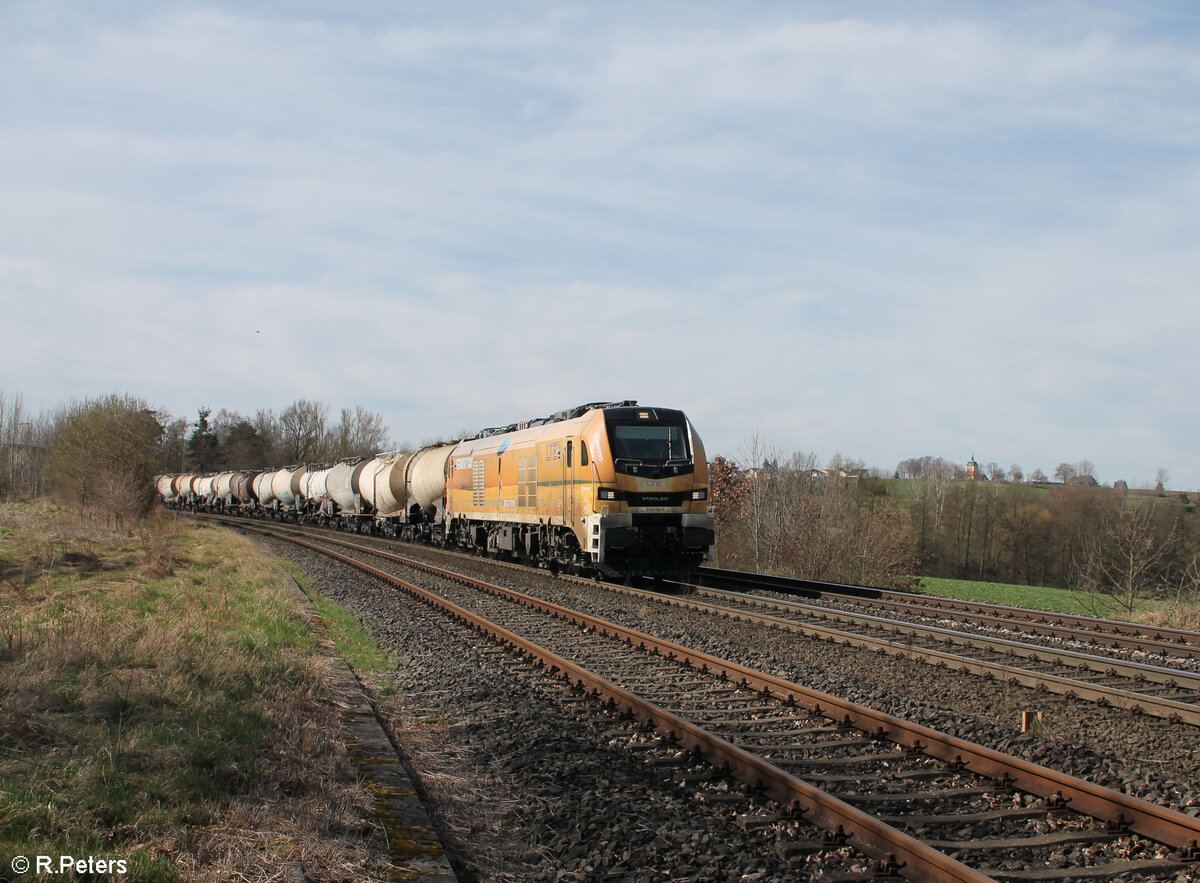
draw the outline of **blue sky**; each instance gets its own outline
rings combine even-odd
[[[884,469],[923,454],[1053,471],[1058,462],[1092,461],[1101,482],[1149,483],[1165,467],[1175,488],[1200,489],[1196,382],[1200,333],[1200,14],[1192,3],[863,3],[519,4],[7,2],[0,37],[0,384],[35,408],[108,392],[130,392],[175,415],[194,418],[197,407],[279,410],[300,397],[382,411],[397,441],[414,441],[539,415],[585,401],[628,398],[687,410],[712,453],[740,456],[755,433],[780,451],[852,456]]]

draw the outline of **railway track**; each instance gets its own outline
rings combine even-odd
[[[700,589],[697,596],[658,596],[666,603],[754,621],[841,644],[862,647],[1057,694],[1200,726],[1200,673],[1001,638],[838,609],[721,590]]]
[[[1052,856],[1068,845],[1087,845],[1090,869],[1070,869],[1075,878],[1132,874],[1169,875],[1192,867],[1197,858],[1198,820],[803,687],[588,615],[372,548],[325,537],[301,540],[292,530],[267,529],[268,533],[320,550],[410,592],[565,675],[575,684],[619,710],[642,718],[774,800],[828,831],[830,844],[845,840],[879,860],[881,870],[919,879],[958,880],[1007,879],[1057,879],[1063,875]],[[437,573],[434,593],[329,548],[336,545],[360,558],[368,554],[396,566]]]
[[[608,583],[610,590],[719,616],[730,616],[846,646],[860,647],[1072,699],[1159,717],[1170,721],[1200,726],[1200,672],[1147,664],[1118,657],[1037,644],[823,606],[747,593],[674,584],[682,593],[675,596]],[[522,566],[491,562],[521,572]],[[767,576],[765,585],[771,585],[777,578]]]
[[[817,599],[865,611],[888,611],[926,618],[932,624],[953,620],[991,630],[1035,635],[1088,647],[1121,649],[1153,657],[1200,660],[1200,632],[1093,617],[1034,610],[1026,608],[888,590],[703,567],[698,570],[695,584],[708,588],[724,588],[747,592],[768,591]]]

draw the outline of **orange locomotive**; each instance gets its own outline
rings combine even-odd
[[[487,433],[455,445],[448,459],[444,518],[447,542],[521,559],[596,570],[608,576],[682,573],[699,566],[714,541],[713,520],[709,507],[707,465],[702,442],[682,411],[620,403],[584,405],[546,419]]]

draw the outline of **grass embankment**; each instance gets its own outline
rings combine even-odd
[[[149,522],[137,535],[104,534],[47,504],[0,506],[0,877],[9,872],[12,856],[62,855],[126,860],[129,880],[277,879],[285,864],[303,862],[308,879],[387,878],[386,845],[371,821],[371,804],[338,740],[339,720],[327,697],[327,662],[307,626],[300,601],[280,570],[245,539],[232,533],[168,519]]]
[[[377,674],[390,670],[393,666],[392,660],[360,626],[354,616],[344,608],[312,591],[306,577],[297,565],[290,562],[282,562],[285,568],[315,605],[322,621],[339,654],[360,676]],[[387,693],[386,687],[379,692]]]
[[[1132,612],[1115,596],[1056,588],[929,577],[922,577],[918,590],[928,594],[1079,615],[1123,619],[1160,625],[1194,629],[1200,626],[1200,605],[1194,603],[1178,603],[1155,599],[1138,599]]]

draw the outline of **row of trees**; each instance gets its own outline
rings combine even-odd
[[[1200,517],[1188,496],[1130,492],[1123,484],[1108,489],[1078,478],[1095,475],[1091,463],[1061,464],[1058,484],[1021,484],[1019,467],[1006,471],[1003,482],[967,481],[964,468],[932,456],[902,461],[892,482],[838,454],[822,471],[811,453],[783,458],[751,437],[742,455],[746,468],[719,456],[711,465],[712,498],[717,521],[718,563],[722,566],[820,579],[886,586],[902,585],[919,574],[1084,589],[1114,597],[1130,609],[1137,597],[1194,595],[1200,588]]]
[[[331,419],[329,405],[300,399],[279,413],[260,409],[252,419],[224,409],[213,416],[210,409],[201,408],[196,422],[175,418],[132,396],[114,394],[64,405],[50,412],[30,413],[20,396],[0,391],[0,499],[39,496],[52,489],[85,512],[97,513],[115,527],[143,514],[154,498],[153,477],[157,473],[262,467],[274,464],[329,461],[348,456],[367,454],[390,447],[389,431],[381,416],[360,407],[341,409],[338,419]]]
[[[329,404],[300,399],[278,413],[262,408],[251,417],[223,409],[213,414],[210,408],[200,408],[197,421],[176,420],[166,425],[162,450],[162,471],[171,472],[240,469],[297,463],[329,462],[351,456],[373,453],[391,448],[389,429],[381,415],[359,406],[341,409],[337,419],[332,419]]]
[[[1187,495],[1158,496],[1131,492],[1123,487],[1110,488],[1079,484],[1060,484],[1045,488],[972,482],[921,481],[911,484],[909,497],[896,503],[909,507],[910,543],[928,575],[1100,590],[1118,593],[1129,603],[1139,594],[1166,594],[1187,583],[1200,553],[1200,519]]]
[[[1061,461],[1049,477],[1039,467],[1027,476],[1019,464],[1012,464],[1006,470],[994,461],[979,467],[982,475],[992,482],[1047,484],[1051,481],[1062,484],[1070,483],[1088,485],[1098,484],[1095,464],[1087,459],[1070,463]],[[894,474],[897,479],[944,481],[960,481],[968,478],[966,466],[938,457],[925,456],[901,460]],[[1161,468],[1156,471],[1155,485],[1158,490],[1163,490],[1169,478],[1168,469]],[[1125,481],[1117,481],[1116,486],[1126,486]]]

